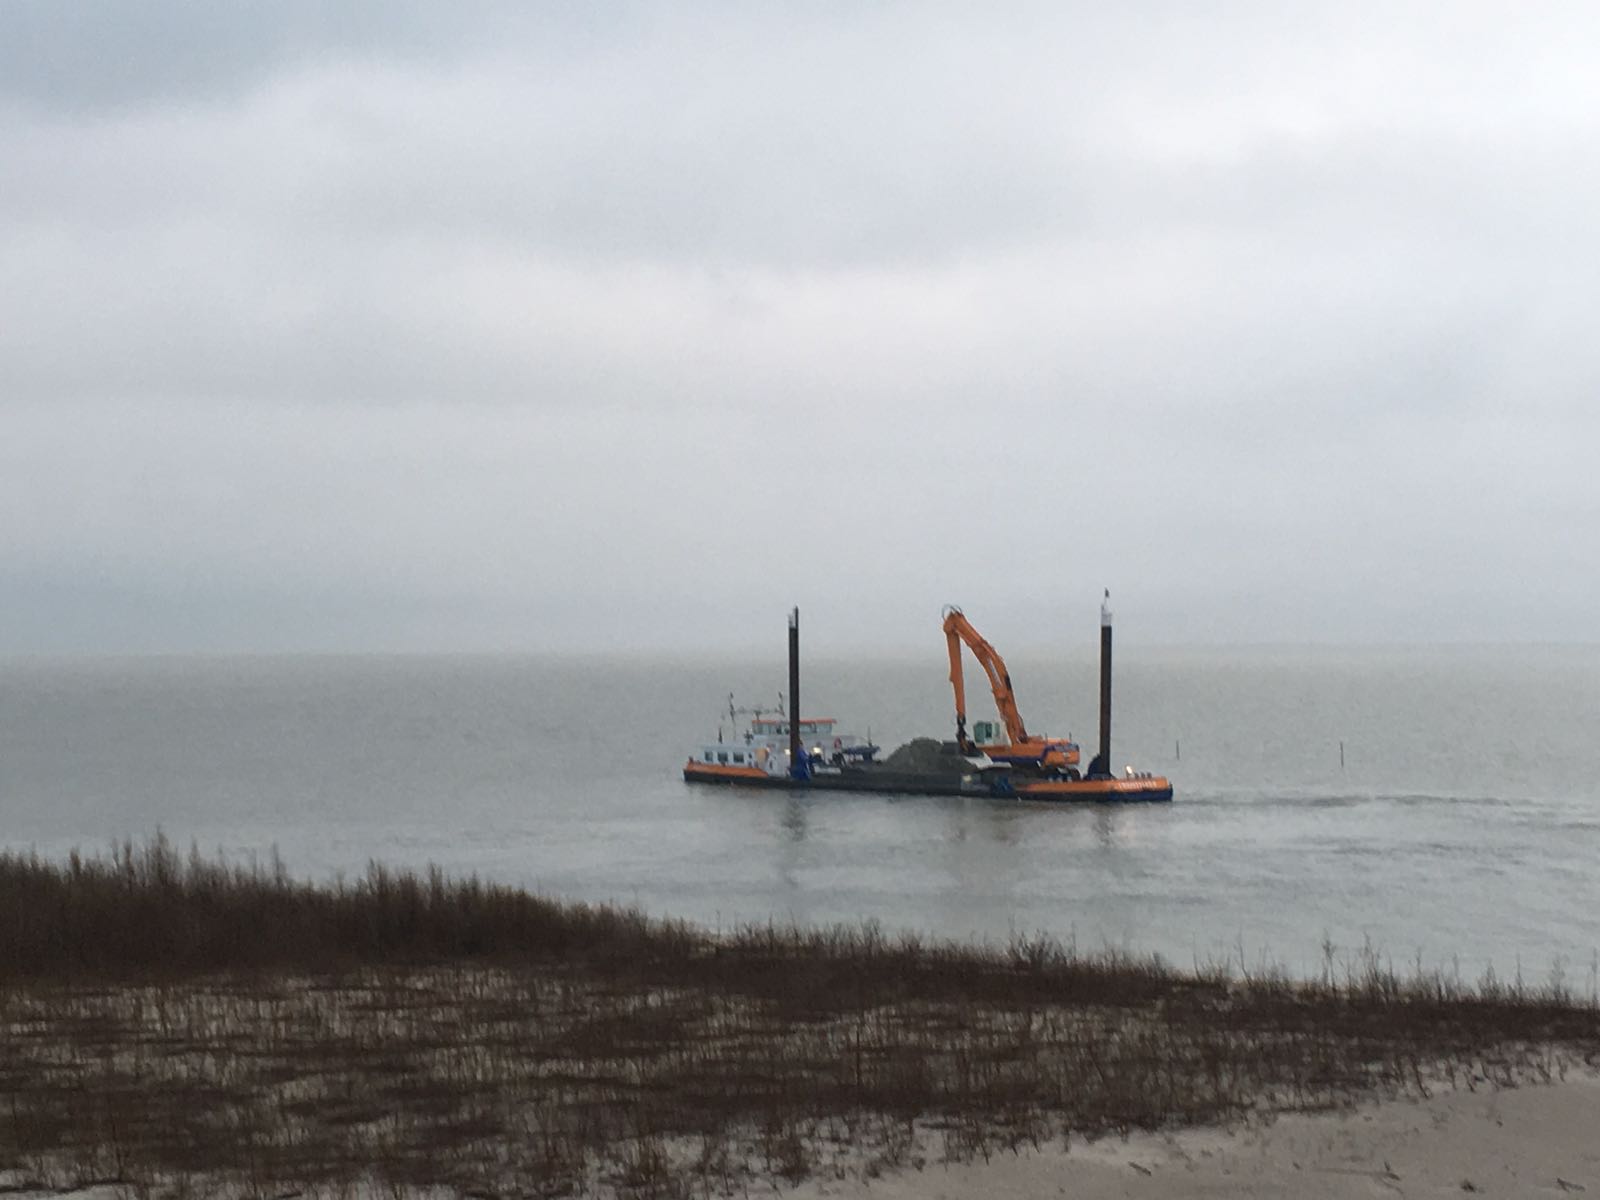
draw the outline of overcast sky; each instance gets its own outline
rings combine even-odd
[[[782,649],[784,611],[798,603],[817,649],[940,651],[939,606],[958,601],[998,645],[1093,644],[1100,588],[1111,587],[1124,643],[1600,640],[1600,5],[1577,3],[635,5],[5,0],[0,28],[0,653],[204,650]]]

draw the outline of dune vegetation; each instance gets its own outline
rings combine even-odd
[[[1534,987],[1489,976],[1469,984],[1435,973],[1396,974],[1369,951],[1308,981],[1221,964],[1197,971],[1027,936],[1002,946],[957,944],[858,928],[747,927],[721,936],[620,908],[571,904],[488,882],[370,867],[362,878],[323,885],[296,880],[279,861],[241,865],[181,853],[162,839],[59,862],[19,853],[0,855],[0,1186],[50,1188],[112,1182],[131,1195],[610,1194],[642,1196],[718,1195],[819,1174],[877,1172],[1087,1138],[1342,1105],[1368,1095],[1533,1081],[1600,1061],[1600,1017],[1592,987],[1577,994],[1558,975]]]

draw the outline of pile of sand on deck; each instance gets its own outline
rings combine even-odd
[[[964,774],[973,771],[972,765],[955,750],[954,743],[944,742],[931,738],[921,737],[914,739],[898,748],[883,761],[884,768],[900,772],[935,774]]]

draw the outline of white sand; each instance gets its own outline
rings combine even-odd
[[[1007,1200],[1064,1196],[1073,1200],[1173,1200],[1178,1197],[1307,1198],[1489,1196],[1496,1197],[1587,1196],[1600,1200],[1600,1079],[1585,1077],[1548,1085],[1436,1092],[1429,1100],[1373,1103],[1346,1112],[1282,1117],[1270,1124],[1231,1132],[1207,1131],[1106,1140],[947,1167],[938,1164],[872,1181],[812,1182],[784,1195],[800,1200],[828,1197],[834,1200]]]

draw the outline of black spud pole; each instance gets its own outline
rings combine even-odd
[[[790,745],[790,774],[793,779],[805,779],[808,775],[806,760],[802,756],[802,746],[800,729],[799,664],[799,626],[798,607],[794,607],[789,618],[789,682],[790,716],[789,723]]]
[[[1113,774],[1110,753],[1112,697],[1112,615],[1109,606],[1109,590],[1106,589],[1101,612],[1100,679],[1100,715],[1098,760],[1101,771],[1108,775]]]

